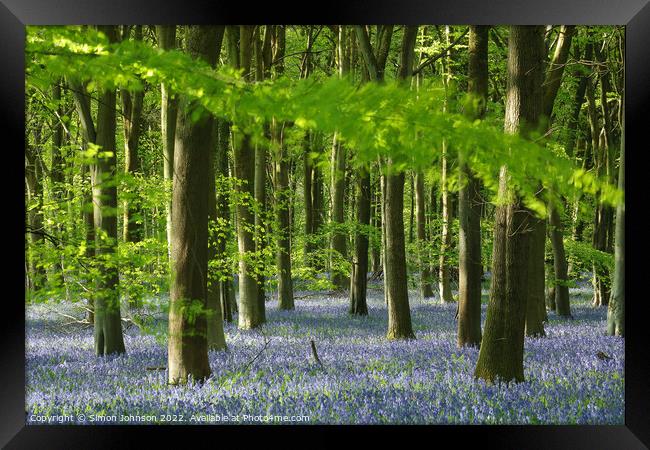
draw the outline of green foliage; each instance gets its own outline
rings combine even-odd
[[[564,240],[565,249],[569,263],[573,265],[573,271],[577,274],[591,272],[595,269],[604,274],[603,279],[606,285],[610,285],[611,275],[613,274],[615,262],[613,254],[594,249],[591,244],[568,239]]]
[[[622,198],[617,189],[589,172],[574,168],[571,161],[558,157],[537,142],[507,135],[485,121],[470,121],[460,113],[443,113],[445,90],[439,81],[428,82],[417,93],[391,81],[381,85],[369,83],[359,87],[344,79],[331,78],[322,82],[308,79],[296,81],[286,78],[247,85],[232,69],[226,67],[216,70],[177,51],[164,52],[141,42],[125,41],[118,44],[108,44],[101,34],[89,29],[50,27],[29,27],[27,43],[27,81],[36,85],[63,76],[92,81],[88,88],[111,88],[117,86],[130,89],[141,88],[143,80],[152,83],[166,82],[175,91],[195,99],[215,115],[229,119],[235,128],[251,134],[257,143],[265,140],[263,125],[272,118],[327,132],[336,131],[349,146],[357,150],[356,164],[367,164],[380,158],[391,158],[395,170],[426,168],[439,158],[443,139],[454,144],[451,152],[464,151],[469,164],[493,195],[497,192],[496,176],[501,166],[508,165],[511,184],[524,198],[527,205],[539,210],[535,194],[540,183],[553,188],[553,192],[564,195],[579,191],[595,195],[602,201],[614,204]]]

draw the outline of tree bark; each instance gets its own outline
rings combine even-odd
[[[546,335],[544,328],[545,310],[545,267],[544,260],[546,233],[546,224],[545,219],[541,219],[537,217],[531,216],[529,220],[529,225],[531,228],[529,250],[527,259],[527,263],[529,271],[528,278],[528,294],[526,304],[526,311],[525,330],[526,336],[537,337],[541,337]]]
[[[623,200],[617,207],[616,213],[615,238],[615,266],[613,278],[612,293],[608,306],[607,327],[607,335],[625,336],[625,204]],[[621,137],[618,187],[621,191],[625,192],[625,123],[624,92],[621,101],[622,110],[621,123]]]
[[[504,166],[501,170],[499,186],[499,198],[508,202],[497,207],[494,239],[492,287],[482,342],[474,375],[491,383],[496,380],[520,382],[524,380],[523,359],[525,317],[530,291],[528,284],[530,268],[525,262],[529,257],[534,226],[532,213],[524,207],[508,185],[508,169]],[[544,26],[511,26],[508,47],[508,84],[504,128],[507,133],[520,133],[525,137],[537,126],[543,103],[543,96]]]
[[[430,298],[434,296],[432,285],[432,275],[429,261],[424,250],[427,238],[426,229],[426,207],[424,176],[422,172],[417,172],[415,180],[416,222],[418,245],[420,252],[419,264],[421,272],[420,283],[420,293],[423,298]]]
[[[101,92],[97,111],[96,144],[101,148],[100,152],[106,152],[105,156],[99,155],[97,162],[91,169],[93,189],[94,223],[96,235],[96,256],[106,260],[96,284],[98,289],[94,294],[94,323],[95,351],[97,356],[124,353],[125,349],[123,339],[120,309],[119,274],[116,258],[118,237],[117,222],[117,188],[113,178],[117,167],[115,135],[116,131],[116,94],[113,89]],[[111,42],[117,42],[117,26],[99,26],[99,30],[106,34]]]
[[[457,341],[458,347],[469,346],[480,346],[481,338],[481,280],[483,273],[481,247],[481,205],[480,184],[464,160],[465,156],[461,153],[460,169],[461,187],[459,195],[459,295]],[[473,117],[480,120],[484,117],[488,91],[488,26],[471,26],[469,33],[469,67],[468,90],[477,104]]]
[[[258,295],[259,293],[254,263],[251,258],[255,251],[254,232],[250,229],[255,223],[254,212],[250,202],[255,198],[255,151],[252,145],[250,136],[237,130],[234,137],[234,170],[237,181],[236,188],[239,199],[236,208],[239,257],[239,329],[251,329],[260,326],[264,321],[264,313],[261,309]],[[251,80],[251,59],[253,26],[239,26],[240,41],[239,46],[239,58],[240,66],[246,79]],[[235,27],[229,27],[230,31]]]
[[[134,175],[142,172],[138,150],[138,146],[142,128],[142,121],[144,94],[144,90],[133,92],[126,90],[121,91],[125,153],[125,173]],[[123,238],[124,242],[138,242],[144,237],[142,233],[142,224],[137,222],[132,216],[137,214],[138,208],[133,206],[132,202],[124,200],[123,227]],[[142,26],[138,24],[135,28],[134,39],[138,41],[142,41]]]
[[[350,314],[367,315],[367,283],[369,239],[366,229],[355,232],[354,254],[351,274],[350,297]],[[382,83],[386,60],[386,55],[389,50],[393,26],[380,26],[377,38],[377,51],[373,53],[366,28],[361,26],[354,26],[356,40],[366,70],[369,75],[366,81]],[[357,225],[368,228],[371,220],[371,176],[369,167],[359,167],[356,172],[357,185],[356,190],[357,211],[356,218]]]
[[[368,315],[366,296],[367,289],[368,255],[369,240],[365,229],[355,233],[355,246],[354,257],[352,267],[350,293],[350,306],[349,310],[350,314],[361,315]],[[357,173],[357,208],[356,221],[358,226],[368,226],[370,222],[370,172],[366,169],[360,169]]]
[[[213,117],[196,102],[182,96],[180,100],[176,128],[174,159],[174,179],[172,203],[172,282],[169,318],[168,365],[168,380],[170,384],[185,384],[190,377],[196,380],[205,380],[211,373],[208,357],[207,319],[208,313],[208,222],[210,198],[215,196],[214,189],[210,190],[210,154],[213,150]],[[195,58],[201,58],[214,67],[222,26],[188,26],[185,30],[185,51]],[[198,110],[200,114],[198,120],[192,120],[192,113]]]
[[[215,126],[217,131],[216,172],[222,179],[229,179],[228,160],[228,155],[230,128],[229,123],[223,119],[216,119]],[[230,236],[230,216],[229,195],[220,188],[217,194],[217,219],[220,224],[220,228],[228,230],[226,236],[217,238],[216,246],[217,248],[217,258],[221,259],[220,267],[225,267],[226,246],[227,236]],[[236,306],[234,299],[234,292],[231,279],[228,277],[232,274],[227,274],[225,279],[223,278],[218,281],[219,291],[219,300],[224,320],[231,323],[233,320],[232,313]]]
[[[219,138],[220,131],[218,122],[211,117],[211,139],[208,143],[209,147],[207,164],[208,168],[208,247],[207,258],[208,262],[221,258],[225,252],[225,245],[220,246],[220,238],[210,233],[210,228],[216,226],[220,218],[215,179],[217,172],[218,158],[222,156],[220,151]],[[225,302],[221,302],[222,288],[222,282],[208,275],[207,280],[207,298],[206,302],[207,308],[207,342],[209,350],[226,350],[227,347],[223,328],[224,306],[230,306]],[[221,50],[224,32],[224,26],[218,26],[217,33],[216,54],[213,58],[215,62],[218,61]],[[217,151],[215,152],[215,143]]]
[[[404,172],[398,173],[395,170],[391,160],[388,160],[386,169],[385,182],[385,218],[384,222],[385,230],[385,272],[384,276],[386,296],[388,307],[388,329],[387,336],[388,340],[397,339],[407,339],[416,338],[412,328],[408,294],[405,249],[404,225],[403,216]],[[418,26],[406,26],[401,46],[398,79],[403,82],[411,77],[412,71],[415,41],[417,36]]]
[[[276,210],[278,249],[276,255],[276,262],[278,273],[278,304],[280,309],[289,310],[294,310],[291,257],[291,235],[289,205],[291,199],[289,185],[289,157],[283,135],[283,130],[278,128],[279,124],[273,123],[272,127],[277,146],[277,154],[275,158],[275,174],[274,178],[276,183]]]
[[[333,140],[332,153],[332,171],[331,175],[332,195],[332,204],[331,221],[335,227],[339,227],[343,225],[345,220],[344,213],[344,197],[345,189],[346,153],[345,149],[335,132]],[[331,245],[332,257],[330,261],[330,270],[332,273],[332,282],[338,290],[344,290],[349,284],[349,278],[336,267],[336,258],[347,258],[347,240],[346,235],[341,229],[335,229],[332,234]]]
[[[85,256],[88,261],[93,261],[95,256],[95,240],[94,217],[92,197],[92,180],[91,167],[83,163],[81,176],[84,183],[84,191],[82,197],[82,212],[85,229],[85,235],[86,247]],[[90,98],[85,92],[85,88],[79,83],[77,83],[72,80],[68,80],[68,84],[72,90],[75,107],[79,116],[82,130],[82,150],[87,152],[89,143],[95,143],[96,139],[96,133],[93,119],[92,118],[90,104]],[[88,305],[87,319],[89,323],[94,324],[94,302],[92,292],[89,292],[87,301]],[[84,181],[89,177],[90,181],[87,188]]]
[[[563,225],[559,214],[555,205],[549,203],[549,228],[553,253],[555,286],[553,290],[555,297],[555,305],[558,315],[565,317],[571,317],[568,284],[568,266],[565,253],[563,238]],[[562,25],[554,53],[546,75],[543,108],[543,113],[549,124],[548,128],[550,129],[554,103],[568,58],[572,39],[575,33],[575,26]]]
[[[440,254],[438,267],[439,279],[439,288],[440,300],[445,303],[449,303],[454,301],[450,280],[450,274],[447,253],[452,243],[452,237],[450,229],[453,219],[452,199],[447,184],[449,160],[447,155],[448,143],[446,139],[443,139],[442,144],[441,172],[442,214],[442,225]],[[448,51],[443,61],[445,67],[443,77],[445,89],[445,104],[444,109],[447,110],[449,83],[451,76],[450,62],[446,59],[451,58]],[[448,46],[449,44],[449,26],[446,26],[445,34]]]
[[[28,270],[28,286],[30,290],[34,292],[41,288],[45,284],[46,273],[42,264],[37,264],[37,257],[38,253],[43,251],[44,237],[39,232],[43,231],[43,223],[44,219],[42,209],[43,198],[42,173],[42,159],[40,155],[41,137],[40,129],[34,132],[34,145],[29,145],[29,139],[25,135],[25,177],[26,197],[29,203],[35,202],[38,203],[27,212],[27,221],[30,227],[36,233],[29,233],[28,242],[29,243],[27,256]]]
[[[163,177],[166,182],[173,185],[174,147],[177,114],[178,110],[178,100],[169,92],[169,88],[165,83],[161,83],[161,131],[163,147]],[[162,25],[157,27],[158,40],[160,48],[167,50],[175,49],[176,43],[176,25]],[[172,241],[171,237],[172,225],[172,204],[170,196],[170,200],[166,205],[166,226],[168,249],[168,256],[171,261],[171,256],[172,250],[171,245]]]
[[[346,158],[346,148],[342,144],[336,133],[334,133],[331,160],[332,164],[331,177],[332,200],[331,215],[331,223],[336,227],[341,227],[345,220],[344,213]],[[336,267],[336,258],[347,258],[347,242],[346,235],[341,229],[335,229],[332,234],[330,247],[332,254],[330,261],[331,280],[337,290],[345,290],[349,285],[349,278]],[[338,71],[341,78],[349,73],[349,60],[345,57],[348,31],[346,26],[341,25],[338,29],[337,49]]]

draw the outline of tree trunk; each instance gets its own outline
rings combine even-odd
[[[453,209],[451,206],[451,197],[447,185],[448,169],[447,148],[447,142],[443,140],[442,151],[441,186],[442,196],[442,233],[439,262],[438,266],[439,280],[439,288],[440,300],[445,303],[450,303],[454,301],[450,281],[450,277],[447,253],[451,247],[452,237],[450,229],[453,218]]]
[[[267,210],[266,205],[267,201],[266,196],[266,172],[267,148],[262,144],[256,144],[254,152],[254,195],[256,208],[254,216],[255,230],[255,250],[257,257],[262,258],[266,244],[266,231],[267,226],[266,215]],[[258,309],[261,316],[262,323],[266,321],[265,314],[265,301],[266,297],[265,288],[265,274],[257,272],[256,276]]]
[[[210,169],[211,155],[213,151],[213,117],[196,102],[181,97],[177,116],[174,162],[174,178],[172,204],[172,281],[169,318],[168,365],[170,384],[185,384],[190,376],[195,380],[205,380],[211,373],[208,356],[207,316],[209,315],[208,294],[208,222],[210,197],[214,197],[214,186],[210,189],[210,178],[213,173]],[[195,58],[201,58],[214,67],[223,26],[188,26],[185,30],[185,51]],[[198,110],[200,115],[197,120],[193,120],[196,116]]]
[[[385,287],[388,306],[388,329],[387,336],[388,340],[415,338],[412,328],[408,296],[405,249],[403,210],[404,173],[395,174],[389,172],[386,176],[385,237],[386,241],[385,256]],[[389,161],[387,170],[391,171],[393,167]]]
[[[553,251],[555,285],[553,290],[555,295],[555,304],[558,315],[571,318],[568,284],[568,266],[564,249],[563,234],[563,227],[560,216],[555,205],[549,203],[549,214],[550,234]],[[560,29],[560,33],[550,65],[546,76],[543,109],[544,107],[544,115],[548,121],[548,129],[551,130],[551,119],[554,104],[568,57],[572,39],[575,33],[575,26],[567,26],[563,25]]]
[[[412,328],[408,294],[403,213],[403,201],[405,174],[395,172],[392,161],[388,160],[385,178],[385,218],[384,222],[385,230],[385,271],[384,275],[386,296],[388,307],[388,329],[387,336],[388,340],[397,339],[407,339],[416,338]],[[398,79],[403,82],[411,77],[412,71],[414,47],[418,28],[417,26],[406,26],[401,47]]]
[[[481,205],[480,184],[464,160],[464,155],[461,153],[459,203],[459,296],[457,342],[458,347],[469,346],[480,346],[481,338],[481,280],[483,273],[481,247]],[[469,34],[469,69],[468,90],[471,95],[475,96],[476,108],[472,117],[479,119],[484,118],[488,89],[488,26],[471,26]]]
[[[351,35],[351,41],[359,43],[358,47],[366,69],[363,73],[367,73],[368,77],[364,77],[364,81],[382,83],[386,60],[386,55],[390,47],[390,42],[392,34],[392,26],[380,26],[377,38],[376,53],[372,50],[366,28],[361,26],[354,26],[356,41]],[[351,273],[350,302],[350,314],[367,315],[367,282],[369,237],[365,230],[355,232],[355,249]],[[357,186],[356,192],[357,196],[357,210],[356,221],[358,226],[365,227],[370,226],[371,212],[371,177],[369,167],[359,167],[356,172]]]
[[[313,195],[312,180],[314,175],[315,167],[312,159],[311,150],[311,131],[307,130],[304,139],[303,163],[304,171],[304,177],[303,192],[305,212],[305,244],[304,249],[305,265],[310,266],[311,253],[314,251],[314,218]]]
[[[623,200],[617,207],[616,216],[615,235],[615,266],[613,278],[612,294],[608,305],[607,330],[608,335],[625,336],[625,204]],[[621,125],[621,137],[618,187],[621,191],[625,192],[625,123],[624,92],[621,101],[622,110]]]
[[[420,293],[423,298],[431,298],[434,294],[432,288],[432,276],[430,268],[430,264],[425,252],[427,236],[426,233],[425,189],[424,176],[422,172],[417,172],[415,179],[415,195],[417,232],[418,246],[420,253],[419,264],[421,273],[420,282]]]
[[[34,133],[35,137],[35,141],[33,146],[29,145],[29,141],[27,135],[25,138],[25,176],[27,199],[29,203],[36,202],[37,204],[28,211],[27,216],[28,225],[33,232],[30,232],[28,236],[28,277],[30,290],[35,292],[43,286],[46,280],[46,273],[44,267],[37,262],[38,254],[43,251],[44,238],[43,233],[43,216],[42,207],[43,201],[42,194],[42,161],[39,153],[41,144],[40,129]]]
[[[238,131],[235,135],[234,155],[235,177],[238,181],[236,187],[237,193],[240,200],[236,206],[239,256],[239,329],[250,329],[255,328],[264,323],[264,313],[261,309],[258,286],[254,263],[251,258],[255,251],[254,233],[250,229],[255,223],[254,213],[250,201],[255,198],[255,152],[249,136]],[[240,39],[239,50],[239,61],[247,79],[251,80],[251,58],[253,26],[239,26]]]
[[[220,224],[220,229],[225,229],[226,235],[217,237],[216,247],[217,249],[217,258],[221,258],[220,267],[225,268],[226,244],[227,240],[226,236],[230,236],[230,215],[229,198],[228,193],[220,189],[217,194],[217,217]],[[216,172],[222,179],[229,179],[228,162],[228,154],[230,127],[228,121],[221,119],[217,119],[215,125],[217,133]],[[233,288],[229,273],[223,278],[218,281],[219,295],[219,300],[223,317],[228,322],[232,322],[233,302]]]
[[[169,93],[169,88],[165,83],[161,83],[161,130],[163,149],[163,176],[167,183],[173,184],[174,150],[174,146],[178,105],[178,100]],[[176,25],[162,25],[157,27],[158,40],[160,48],[167,50],[175,49],[176,43]],[[170,200],[166,207],[166,226],[168,249],[168,256],[171,261],[171,256],[172,250],[171,245],[172,241],[171,237],[172,223],[171,196]]]
[[[331,188],[332,192],[331,223],[336,227],[342,226],[345,220],[344,208],[346,177],[346,148],[342,144],[336,133],[334,133],[332,148],[331,167]],[[336,258],[347,258],[347,241],[346,234],[343,230],[335,228],[332,234],[330,246],[331,250],[330,269],[332,282],[337,290],[343,290],[349,287],[350,280],[336,265]],[[349,58],[346,57],[348,45],[348,27],[342,25],[338,26],[337,51],[338,73],[341,78],[349,74]]]
[[[530,292],[528,280],[530,268],[526,262],[530,257],[533,217],[530,211],[526,209],[508,187],[508,169],[504,166],[501,170],[499,188],[499,199],[507,199],[506,195],[511,194],[513,198],[506,204],[497,207],[494,239],[491,292],[482,342],[474,375],[491,383],[498,379],[506,382],[512,380],[519,382],[524,380],[523,361],[525,317]],[[525,137],[537,126],[543,103],[543,65],[545,52],[542,26],[510,26],[508,61],[508,83],[504,130],[509,133],[520,133]]]
[[[217,158],[221,158],[224,149],[219,141],[221,131],[220,124],[216,120],[212,119],[211,131],[210,150],[208,154],[208,247],[207,258],[208,262],[222,258],[225,252],[225,242],[220,246],[221,239],[210,232],[211,228],[217,226],[220,217],[215,180],[216,175],[221,166]],[[224,306],[230,306],[225,302],[221,302],[222,288],[222,282],[209,274],[208,268],[207,287],[207,342],[209,350],[226,350],[227,347],[223,328],[224,314]],[[215,62],[219,60],[225,27],[221,26],[217,28],[217,38]],[[215,143],[217,151],[214,153]]]
[[[96,255],[101,259],[107,258],[97,282],[97,290],[94,295],[94,323],[95,351],[98,356],[125,353],[120,311],[119,274],[116,258],[118,237],[117,222],[117,189],[113,179],[117,167],[115,138],[116,128],[116,94],[114,90],[101,92],[97,112],[96,143],[101,148],[100,152],[108,152],[104,155],[99,155],[97,162],[92,168],[93,190],[94,222],[96,234]],[[113,26],[100,26],[99,30],[105,33],[111,42],[117,41],[117,28]]]
[[[369,239],[365,230],[355,232],[355,246],[354,257],[352,267],[350,293],[350,306],[349,310],[350,314],[363,315],[368,315],[366,296],[367,289],[368,255]],[[370,222],[370,172],[366,169],[360,169],[357,174],[357,208],[356,221],[358,226],[368,226]]]
[[[415,211],[415,175],[411,172],[409,176],[410,186],[410,198],[409,221],[409,234],[408,243],[411,244],[413,243],[414,235]]]
[[[123,125],[125,152],[125,173],[134,175],[141,172],[140,159],[138,153],[138,145],[142,127],[142,121],[144,94],[144,90],[133,92],[126,90],[121,90],[122,101]],[[137,212],[138,208],[134,207],[131,201],[124,200],[123,227],[123,238],[124,242],[138,242],[143,238],[142,231],[142,225],[137,222],[133,217]],[[135,34],[134,39],[138,41],[142,41],[142,26],[138,24],[135,28]]]
[[[52,93],[52,97],[56,106],[57,112],[52,124],[53,131],[52,138],[52,162],[50,172],[50,176],[52,197],[58,202],[64,202],[68,193],[64,185],[65,179],[64,171],[65,169],[65,160],[63,151],[64,141],[64,121],[69,122],[65,117],[64,105],[66,98],[62,98],[61,91],[63,80],[58,78],[54,83]],[[65,275],[65,256],[61,254],[60,259],[60,263],[53,267],[52,275],[55,285],[64,287],[66,291],[66,300],[70,300],[68,286]],[[55,227],[58,233],[62,235],[65,231],[65,223],[57,223]],[[69,200],[68,206],[70,209],[71,203]]]
[[[448,170],[449,163],[447,153],[448,144],[445,138],[442,142],[441,174],[442,206],[442,230],[440,254],[438,267],[439,277],[439,288],[440,300],[445,303],[449,303],[454,301],[450,280],[449,265],[447,261],[447,255],[452,243],[452,237],[450,229],[453,219],[452,199],[447,186]],[[451,76],[450,62],[446,60],[449,58],[449,51],[443,59],[443,63],[445,67],[443,77],[445,89],[445,104],[444,109],[447,110],[449,83]],[[446,26],[446,34],[447,45],[449,45],[449,26]]]
[[[528,284],[529,290],[526,305],[526,313],[525,328],[526,336],[537,337],[541,337],[546,335],[544,328],[545,310],[545,266],[544,261],[546,233],[546,220],[531,216],[529,220],[529,225],[531,228],[529,254],[528,252],[527,262],[529,270],[528,279]]]
[[[336,132],[333,139],[332,156],[332,173],[331,177],[332,185],[332,210],[331,221],[334,226],[342,226],[345,220],[344,215],[345,170],[346,155],[345,148],[337,137]],[[336,260],[339,258],[346,258],[347,254],[347,240],[345,232],[339,229],[335,229],[332,234],[331,245],[332,257],[330,261],[330,270],[332,274],[332,282],[338,291],[346,289],[349,284],[349,280],[345,274],[340,271],[340,268],[336,267]]]
[[[549,209],[549,217],[550,233],[553,250],[554,280],[553,292],[555,297],[554,300],[555,309],[558,315],[564,317],[572,317],[571,313],[570,304],[568,282],[568,266],[563,243],[563,232],[562,221],[556,208],[552,206]]]
[[[371,194],[372,198],[372,222],[373,228],[379,232],[381,237],[382,231],[381,195],[376,185],[373,185]],[[381,241],[378,245],[373,245],[371,251],[371,270],[374,276],[382,272],[381,249]],[[376,176],[375,184],[378,179]]]
[[[291,234],[289,208],[290,197],[289,180],[289,155],[284,141],[283,130],[278,129],[278,123],[272,123],[273,136],[277,146],[277,153],[275,159],[275,173],[274,177],[276,185],[276,201],[277,239],[278,249],[276,255],[276,262],[278,273],[278,304],[280,309],[289,310],[294,309],[291,258]]]

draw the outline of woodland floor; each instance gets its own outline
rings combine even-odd
[[[55,306],[36,305],[27,307],[26,372],[26,401],[27,423],[74,423],[93,424],[136,423],[226,423],[278,423],[366,424],[370,423],[469,424],[624,424],[624,338],[605,336],[606,309],[590,307],[591,290],[585,287],[571,290],[573,321],[562,320],[550,312],[544,339],[526,339],[524,360],[526,383],[490,386],[472,378],[479,350],[455,348],[455,304],[443,305],[431,299],[421,300],[415,292],[409,293],[416,341],[387,342],[385,338],[387,317],[381,289],[369,289],[369,317],[350,317],[347,312],[347,296],[297,292],[295,312],[278,311],[275,300],[267,304],[267,324],[259,331],[238,331],[235,324],[224,324],[229,352],[209,352],[212,376],[204,384],[173,387],[166,385],[166,370],[150,370],[166,366],[165,321],[158,322],[158,332],[143,333],[137,326],[127,327],[125,334],[126,356],[99,358],[94,357],[92,328],[65,324],[69,319],[51,311]],[[79,307],[57,304],[56,309],[82,318]],[[313,338],[322,366],[315,362],[309,345]],[[597,352],[603,352],[612,359],[598,359]],[[270,416],[288,416],[286,421]]]

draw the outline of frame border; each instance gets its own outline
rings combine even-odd
[[[538,3],[522,3],[515,0],[500,0],[490,3],[477,0],[462,0],[439,4],[414,0],[402,0],[399,5],[389,0],[375,0],[371,5],[360,0],[333,0],[324,8],[310,10],[278,3],[258,5],[223,1],[185,0],[182,5],[172,1],[150,0],[107,0],[88,2],[81,0],[0,0],[0,60],[6,65],[2,72],[0,122],[4,124],[5,138],[11,138],[6,155],[16,159],[9,167],[20,167],[18,148],[24,148],[24,113],[25,25],[63,24],[282,23],[298,24],[321,23],[391,23],[414,24],[430,23],[523,24],[553,23],[626,25],[626,142],[627,172],[626,202],[636,205],[627,211],[626,231],[635,241],[643,236],[639,190],[633,187],[643,179],[641,156],[648,145],[647,122],[650,115],[650,64],[647,57],[650,44],[650,0],[626,0],[615,3],[604,0],[548,0]],[[500,448],[642,449],[650,447],[650,381],[650,330],[645,319],[643,297],[639,295],[631,302],[632,293],[642,293],[643,265],[641,245],[628,245],[626,249],[627,295],[625,362],[625,426],[353,426],[292,426],[290,432],[309,432],[308,442],[324,437],[331,431],[358,431],[366,437],[380,438],[398,432],[446,435],[455,443],[476,442]],[[7,317],[0,332],[5,350],[2,354],[3,381],[0,385],[3,407],[0,411],[0,444],[8,448],[69,447],[113,448],[133,446],[132,432],[154,431],[163,439],[181,438],[187,435],[175,431],[218,432],[219,440],[232,431],[256,431],[281,437],[282,427],[250,426],[240,429],[235,426],[209,427],[185,426],[173,431],[168,427],[140,426],[80,427],[25,424],[25,319],[23,287],[6,302]],[[10,202],[12,235],[19,236],[23,233],[24,198],[18,191],[24,171],[8,171],[19,180],[7,180],[5,202]],[[18,258],[8,265],[11,282],[23,279],[23,268],[14,262],[24,261],[24,252],[18,239]],[[631,154],[627,149],[641,147]]]

